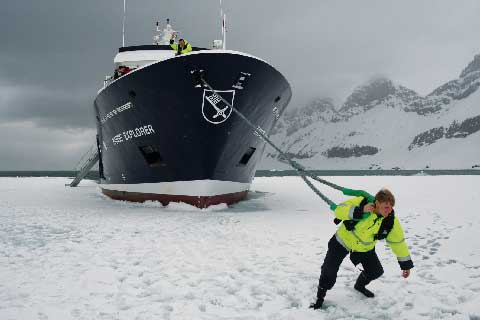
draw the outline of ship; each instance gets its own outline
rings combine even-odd
[[[138,202],[159,201],[165,206],[172,202],[183,202],[201,208],[223,203],[230,205],[246,198],[258,164],[262,158],[266,143],[262,136],[267,137],[291,99],[292,93],[289,83],[281,73],[266,61],[247,53],[226,49],[224,41],[214,39],[212,48],[193,47],[191,52],[179,55],[170,47],[170,40],[177,34],[168,20],[165,28],[157,26],[153,44],[120,47],[114,59],[114,76],[107,76],[94,101],[94,110],[96,118],[100,187],[102,193],[113,199]],[[237,111],[256,126],[255,130],[233,110]]]

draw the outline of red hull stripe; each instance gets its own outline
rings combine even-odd
[[[198,196],[176,195],[130,192],[102,189],[102,193],[111,198],[117,200],[124,200],[134,202],[157,201],[161,202],[163,205],[167,205],[171,202],[183,202],[199,208],[206,208],[210,206],[225,203],[228,205],[244,200],[247,196],[248,190],[234,193],[224,194],[212,196]]]

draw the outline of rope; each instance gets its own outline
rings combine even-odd
[[[340,191],[344,192],[345,188],[342,187],[328,181],[313,175],[309,175],[309,177],[321,183],[331,187]]]
[[[343,192],[344,188],[320,178],[309,174],[305,171],[304,167],[292,160],[279,148],[271,141],[251,122],[239,111],[231,104],[212,88],[206,81],[203,77],[203,73],[200,71],[200,79],[207,88],[213,92],[228,106],[243,120],[266,142],[277,151],[282,158],[286,160],[291,167],[297,171],[300,176],[309,187],[323,200],[329,205],[332,210],[333,210],[337,207],[336,204],[327,197],[314,186],[311,181],[307,180],[307,176],[321,183],[329,186]]]

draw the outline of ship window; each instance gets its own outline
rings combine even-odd
[[[254,153],[256,149],[257,148],[250,147],[245,153],[242,157],[239,163],[241,165],[245,165],[247,164]]]
[[[149,166],[152,167],[162,166],[166,165],[162,157],[159,152],[159,146],[148,145],[146,146],[140,146],[139,149],[144,157]]]

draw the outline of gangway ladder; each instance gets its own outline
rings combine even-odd
[[[95,145],[95,148],[90,149],[86,154],[90,154],[89,155],[86,160],[80,168],[75,178],[74,179],[68,186],[73,187],[77,187],[80,182],[88,173],[91,169],[99,160],[99,153],[96,147]],[[86,156],[84,154],[84,156],[80,161]]]

